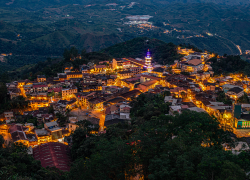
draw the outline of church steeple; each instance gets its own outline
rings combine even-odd
[[[148,50],[147,54],[145,58],[145,63],[147,66],[151,66],[151,60],[152,60],[149,49]]]
[[[145,65],[147,66],[148,72],[151,72],[152,70],[152,66],[151,62],[152,60],[149,49],[148,48],[147,56],[146,54],[145,61]]]

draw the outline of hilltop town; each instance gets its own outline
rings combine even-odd
[[[60,169],[65,171],[69,170],[67,151],[67,147],[71,145],[72,141],[71,134],[79,127],[79,123],[84,122],[87,120],[91,123],[91,133],[97,135],[106,133],[106,128],[114,124],[131,124],[130,110],[131,108],[130,102],[143,93],[159,94],[164,95],[164,101],[169,107],[169,113],[165,115],[175,116],[186,111],[204,112],[215,117],[219,120],[221,128],[232,132],[238,137],[250,137],[250,104],[247,102],[249,90],[249,78],[241,74],[232,74],[229,76],[214,76],[214,72],[212,68],[210,59],[216,55],[205,52],[196,52],[191,49],[187,49],[178,47],[178,53],[184,56],[179,60],[175,60],[172,65],[164,65],[158,64],[153,60],[149,49],[144,59],[127,57],[121,58],[115,58],[110,61],[101,61],[96,64],[93,63],[83,64],[76,69],[72,67],[64,67],[64,73],[58,73],[56,77],[47,77],[42,74],[38,75],[36,80],[32,81],[27,79],[15,81],[6,84],[7,89],[11,99],[24,98],[27,103],[22,108],[4,112],[0,129],[5,141],[6,146],[9,142],[19,143],[20,142],[29,148],[29,152],[36,159],[41,161],[43,166],[55,166]],[[55,151],[56,147],[60,147],[60,152],[56,151],[64,158],[51,161],[44,159],[44,155],[53,156],[52,150]],[[52,149],[49,153],[46,148]],[[81,59],[80,54],[77,58]]]

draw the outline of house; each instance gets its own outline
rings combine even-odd
[[[130,78],[135,74],[131,71],[120,71],[122,72],[118,72],[117,77],[117,78],[121,79],[125,79]]]
[[[104,71],[108,68],[107,67],[106,65],[95,65],[93,71],[96,72],[101,73],[102,72],[106,72]]]
[[[29,102],[29,106],[33,109],[37,109],[41,107],[48,107],[49,103],[48,100],[30,100]]]
[[[249,151],[250,149],[247,143],[246,142],[238,141],[240,142],[235,142],[235,147],[231,147],[225,144],[224,145],[226,150],[231,150],[233,154],[237,155],[241,153],[243,151]]]
[[[177,105],[178,99],[176,99],[171,96],[165,96],[164,100],[166,104],[167,103],[171,103],[172,107],[173,106]]]
[[[105,116],[105,122],[113,119],[118,119],[121,117],[119,115],[115,114],[109,114]]]
[[[130,112],[131,106],[130,106],[126,104],[122,104],[121,106],[120,104],[120,119],[130,119]]]
[[[77,87],[69,87],[71,88],[66,88],[62,89],[62,99],[64,99],[73,98],[75,93],[77,93],[78,89],[77,91]]]
[[[130,113],[131,106],[127,105],[128,104],[124,104],[120,105],[120,112],[123,113]]]
[[[181,111],[182,107],[180,106],[170,106],[169,113],[170,115],[175,116],[177,114],[181,114]]]
[[[39,144],[46,143],[51,141],[51,136],[49,132],[50,131],[48,131],[43,128],[44,129],[35,129],[35,133],[38,143]]]
[[[250,104],[241,104],[241,107],[247,110],[248,111],[250,111]]]
[[[59,127],[57,122],[53,121],[54,122],[49,122],[44,124],[45,129],[50,132],[50,133],[52,137],[51,136],[52,141],[54,140],[58,140],[63,138],[62,133],[62,129],[63,128]]]
[[[155,85],[156,87],[157,80],[149,80],[151,81],[147,81],[141,84],[139,84],[139,88],[142,92],[146,92],[150,89],[154,89]]]
[[[59,104],[63,109],[67,110],[65,109],[72,109],[76,106],[77,100],[74,98],[69,101],[65,100],[60,100],[56,103]]]
[[[33,90],[33,84],[28,84],[30,85],[24,85],[23,88],[26,94],[32,92]]]
[[[236,121],[237,125],[237,129],[250,129],[250,114],[241,114],[239,119]]]
[[[33,92],[47,92],[48,90],[48,85],[44,84],[33,84],[32,91]]]
[[[177,88],[170,89],[170,93],[175,96],[178,97],[184,98],[187,97],[187,88],[183,87],[175,87]]]
[[[164,68],[160,67],[156,67],[158,68],[154,68],[152,71],[152,73],[159,75],[158,76],[158,77],[162,77],[164,72]]]
[[[242,87],[234,85],[229,84],[226,84],[222,85],[222,88],[225,93],[227,93],[227,91],[235,87],[238,87],[244,89]]]
[[[198,73],[193,75],[196,77],[197,81],[202,81],[210,78],[210,73],[209,72],[206,72],[202,73]]]
[[[146,75],[142,75],[140,78],[140,82],[142,83],[153,80],[160,81],[161,79],[161,78],[153,76]]]
[[[74,131],[79,127],[76,123],[78,122],[78,119],[75,117],[69,117],[69,121],[71,121],[67,124],[66,128],[67,127],[70,132]]]
[[[46,82],[46,76],[44,75],[37,75],[37,82]]]
[[[67,79],[67,77],[66,73],[57,73],[57,77],[56,80],[61,81],[63,81]]]
[[[112,62],[112,69],[122,69],[123,67],[123,61],[120,59],[113,59]]]
[[[38,92],[30,94],[30,99],[33,100],[48,100],[47,96],[47,92]]]
[[[24,80],[20,80],[16,83],[18,83],[18,87],[23,87],[25,85],[25,81]]]
[[[27,146],[29,146],[29,140],[28,140],[24,131],[26,128],[20,125],[11,125],[9,129],[9,133],[11,134],[12,141],[15,143],[21,143]]]
[[[26,136],[29,142],[29,146],[33,147],[37,145],[38,143],[38,139],[37,139],[35,134],[27,133]]]
[[[8,89],[9,94],[11,99],[18,97],[21,93],[20,89],[16,88],[11,88],[13,89]]]
[[[188,109],[188,110],[197,112],[201,113],[202,112],[206,113],[206,111],[204,109],[196,107],[191,107],[186,109]]]
[[[133,67],[141,67],[141,68],[145,66],[146,65],[145,62],[140,59],[128,58],[122,58],[124,62],[125,61],[129,61],[132,68]]]
[[[13,119],[14,117],[14,116],[13,112],[4,112],[4,116],[6,121],[9,120]]]
[[[216,84],[214,83],[209,83],[207,82],[203,84],[203,90],[206,91],[215,91]]]
[[[130,113],[120,113],[120,119],[126,119],[130,120]]]
[[[119,106],[117,105],[112,105],[106,109],[106,114],[118,114],[119,112]]]
[[[202,71],[204,67],[204,64],[201,63],[203,62],[199,59],[193,59],[191,60],[190,60],[186,62],[182,62],[181,65],[181,69],[182,71],[186,71],[192,73],[197,73],[198,71]]]
[[[80,68],[83,74],[86,73],[90,72],[89,71],[89,66],[85,65],[82,65]]]
[[[141,94],[141,91],[139,90],[131,90],[133,91],[129,91],[125,93],[121,94],[121,97],[125,98],[127,100],[132,100],[132,99],[137,97],[137,96]]]
[[[234,88],[229,89],[225,94],[231,98],[233,99],[237,99],[243,96],[244,94],[244,90],[242,88],[238,87],[234,87]]]
[[[126,120],[122,119],[120,119],[120,115],[112,114],[108,115],[106,115],[105,118],[104,126],[109,126],[115,124],[128,122]]]
[[[68,80],[71,79],[75,78],[73,79],[78,78],[82,79],[83,78],[83,74],[80,72],[67,72],[66,75]]]
[[[89,99],[88,102],[88,108],[93,109],[101,109],[102,111],[103,107],[103,104],[104,100],[100,98],[91,98],[93,99]]]
[[[140,74],[142,72],[142,68],[140,67],[131,67],[130,70],[133,74]]]

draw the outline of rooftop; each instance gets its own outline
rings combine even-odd
[[[156,83],[158,81],[156,80],[150,80],[152,81],[148,81],[141,84],[142,85],[146,86],[150,86]]]
[[[11,132],[11,136],[14,143],[15,142],[21,140],[28,140],[24,132],[22,131],[16,131],[12,133]]]
[[[238,94],[239,93],[243,91],[243,89],[238,87],[236,87],[229,89],[228,93],[229,92],[233,92]]]
[[[203,62],[199,59],[193,59],[189,61],[186,63],[190,65],[196,66],[202,63]]]
[[[55,166],[57,168],[63,171],[69,171],[70,169],[70,165],[69,167],[70,162],[69,151],[68,146],[61,143],[50,142],[48,143],[39,145],[38,147],[33,148],[33,155],[34,159],[39,160],[41,161],[41,165],[45,168],[48,166],[51,167]]]

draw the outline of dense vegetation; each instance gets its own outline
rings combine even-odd
[[[135,58],[140,58],[144,59],[147,53],[148,49],[149,49],[152,56],[153,60],[154,61],[161,64],[172,64],[175,60],[180,58],[181,57],[177,52],[177,46],[172,43],[166,43],[157,39],[152,39],[145,37],[138,37],[140,38],[135,38],[131,40],[121,43],[119,43],[115,45],[105,49],[101,51],[106,53],[116,58],[130,57]]]
[[[243,73],[248,76],[250,75],[250,70],[249,72],[250,67],[250,63],[249,63],[246,61],[242,60],[240,56],[224,56],[224,57],[217,59],[219,58],[212,58],[208,61],[212,62],[212,66],[215,73],[215,74],[219,75],[222,74],[239,73]]]
[[[21,144],[9,144],[7,147],[3,148],[4,140],[2,136],[0,136],[0,173],[0,178],[4,180],[37,180],[45,180],[43,179],[52,180],[58,180],[65,179],[64,177],[64,173],[59,170],[58,169],[53,167],[51,169],[50,167],[44,168],[41,166],[41,162],[34,159],[31,155],[27,154],[27,148]]]
[[[112,59],[109,55],[103,53],[97,52],[91,52],[87,53],[84,49],[80,52],[74,47],[69,48],[71,49],[65,49],[64,53],[63,54],[63,58],[57,58],[53,59],[49,58],[48,57],[46,61],[41,61],[35,64],[29,66],[25,66],[15,71],[11,71],[7,73],[6,72],[1,75],[0,81],[2,81],[7,82],[11,80],[26,79],[33,80],[37,78],[37,75],[46,75],[47,79],[49,77],[56,77],[57,73],[61,73],[64,72],[64,68],[73,66],[73,70],[79,71],[80,64],[81,65],[86,64],[90,62],[94,62],[97,63],[100,61],[108,61]],[[77,57],[80,53],[81,59]]]
[[[106,134],[98,136],[94,136],[88,133],[88,128],[78,128],[73,135],[72,155],[74,159],[73,166],[69,174],[69,179],[115,179],[125,179],[132,176],[144,176],[145,179],[157,180],[166,179],[189,179],[206,180],[210,179],[221,180],[245,180],[250,166],[249,162],[250,152],[244,152],[237,156],[228,151],[222,150],[222,144],[226,142],[230,144],[232,141],[228,133],[219,128],[219,122],[208,114],[186,111],[181,114],[174,117],[165,115],[168,108],[166,106],[161,95],[145,94],[141,94],[136,100],[132,102],[132,125],[120,124],[108,127]]]

